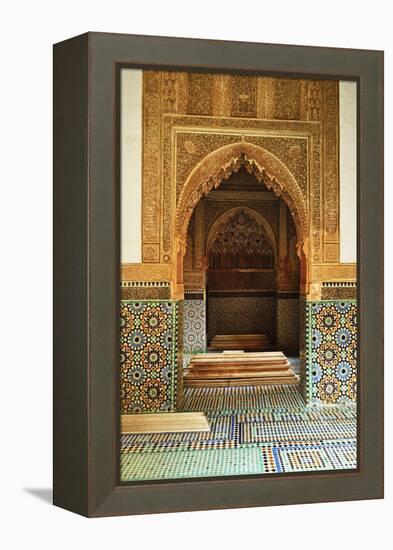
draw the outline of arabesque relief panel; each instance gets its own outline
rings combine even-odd
[[[293,174],[304,196],[309,218],[311,253],[311,264],[335,266],[339,264],[339,194],[338,153],[338,82],[326,81],[231,75],[161,71],[144,71],[143,80],[143,262],[169,267],[174,264],[173,233],[176,203],[185,181],[196,166],[210,153],[220,147],[244,140],[265,149],[277,157]],[[322,270],[314,270],[312,276],[313,280]]]
[[[314,257],[317,262],[322,260],[322,250],[320,224],[321,218],[320,139],[320,124],[301,122],[244,120],[236,121],[236,128],[233,119],[198,119],[198,128],[189,128],[193,121],[187,117],[165,117],[163,138],[164,142],[164,152],[170,152],[170,143],[175,150],[175,155],[164,157],[163,183],[164,189],[163,196],[167,198],[163,205],[163,216],[166,218],[172,214],[176,203],[189,176],[198,165],[212,153],[226,146],[238,144],[242,142],[252,145],[267,151],[280,161],[293,175],[302,194],[308,213],[309,220],[306,225],[319,225],[313,236]],[[169,191],[173,186],[174,179],[176,183],[176,197],[169,197]],[[171,238],[165,234],[165,227],[163,233],[163,243],[170,244]],[[312,195],[314,203],[309,202]]]

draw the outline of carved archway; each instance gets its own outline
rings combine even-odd
[[[217,218],[212,225],[208,233],[206,240],[206,257],[212,244],[215,239],[220,228],[223,225],[238,212],[245,212],[261,226],[265,232],[272,245],[274,256],[274,261],[277,262],[277,244],[274,232],[270,224],[262,214],[251,208],[246,206],[236,206],[226,211]]]
[[[308,248],[308,220],[306,204],[301,190],[294,176],[282,161],[270,152],[254,144],[242,141],[219,148],[208,155],[196,165],[186,180],[179,197],[176,210],[174,242],[176,249],[176,256],[174,268],[174,278],[176,287],[180,287],[176,293],[181,294],[183,282],[183,258],[186,250],[187,234],[188,225],[194,209],[199,200],[244,166],[248,172],[285,201],[293,217],[297,233],[298,253],[302,266],[302,286],[308,286],[308,270],[307,266]]]

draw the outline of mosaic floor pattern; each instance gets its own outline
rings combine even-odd
[[[121,439],[121,476],[123,482],[145,480],[290,472],[331,470],[356,468],[356,409],[354,405],[338,405],[306,407],[296,387],[284,386],[209,388],[190,388],[185,390],[185,397],[181,407],[182,411],[205,411],[211,427],[210,433],[178,433],[123,435]]]

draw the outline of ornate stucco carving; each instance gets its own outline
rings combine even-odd
[[[300,111],[299,113],[300,103],[299,97],[300,89],[300,80],[277,78],[275,81],[274,110],[274,118],[288,120],[295,120],[300,118]]]
[[[257,115],[257,77],[241,76],[231,76],[231,116],[238,117],[255,118]]]
[[[223,213],[237,205],[249,208],[259,213],[265,218],[273,233],[275,242],[278,238],[278,199],[274,200],[264,201],[260,199],[249,200],[248,194],[243,194],[234,201],[230,200],[213,200],[210,193],[207,200],[204,201],[205,209],[205,223],[206,231],[209,232],[213,224]]]
[[[251,252],[255,255],[261,255],[265,246],[269,249],[268,254],[272,260],[272,264],[267,267],[272,268],[277,258],[277,247],[276,238],[272,228],[266,218],[257,211],[249,207],[243,205],[228,209],[218,217],[212,225],[206,238],[206,255],[212,254],[212,247],[217,247],[217,254],[222,247],[228,248],[228,252],[241,250],[244,239],[253,241],[248,244]]]
[[[188,78],[188,108],[187,110],[188,114],[192,114],[213,115],[213,99],[212,95],[213,87],[213,75],[206,73],[189,73]]]
[[[293,205],[297,233],[301,225],[299,212],[306,212],[307,240],[311,263],[336,265],[339,259],[339,211],[337,141],[338,84],[332,81],[285,79],[280,78],[164,71],[144,71],[143,98],[143,206],[142,210],[143,262],[155,265],[164,272],[176,273],[176,251],[181,245],[174,243],[178,224],[175,215],[183,198],[186,182],[201,161],[217,149],[243,142],[266,150],[282,163],[295,179],[302,196],[296,212]],[[233,162],[241,162],[258,177],[267,179],[276,193],[292,195],[285,190],[286,182],[273,181],[267,166],[262,166],[245,153],[242,159],[235,158]],[[313,270],[313,278],[320,272],[320,268]]]
[[[307,93],[308,104],[307,107],[307,119],[311,121],[321,121],[322,101],[322,81],[312,80],[308,82]]]
[[[143,175],[142,214],[142,237],[143,241],[142,258],[143,262],[159,262],[160,256],[160,234],[161,218],[160,214],[161,188],[161,135],[162,113],[162,73],[155,71],[145,71],[143,81]]]
[[[324,238],[325,245],[324,256],[324,261],[339,261],[339,183],[338,179],[339,153],[338,148],[339,136],[338,113],[338,83],[334,81],[325,81],[323,84],[323,121],[322,125],[323,133],[323,153],[324,159],[323,182],[324,198],[323,196]],[[336,246],[326,245],[333,242]]]
[[[214,151],[195,167],[186,182],[179,197],[176,212],[175,231],[181,241],[185,241],[189,220],[198,201],[213,189],[218,187],[221,182],[243,166],[269,189],[273,190],[276,194],[284,199],[295,221],[299,242],[304,242],[308,231],[308,219],[306,206],[303,195],[294,177],[287,167],[271,153],[253,144],[244,142],[226,146]]]

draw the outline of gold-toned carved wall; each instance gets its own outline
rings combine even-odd
[[[339,264],[339,184],[338,161],[338,81],[302,80],[248,76],[158,71],[143,71],[143,163],[142,262],[156,268],[151,273],[165,273],[165,280],[175,278],[176,258],[178,251],[174,249],[176,232],[175,225],[176,208],[185,183],[198,164],[210,154],[223,146],[246,142],[259,147],[274,155],[293,175],[302,194],[307,211],[309,234],[309,279],[312,284],[328,280],[331,272],[340,279],[348,279],[348,273],[354,273],[352,266]],[[122,277],[134,278],[132,266],[122,266]]]

